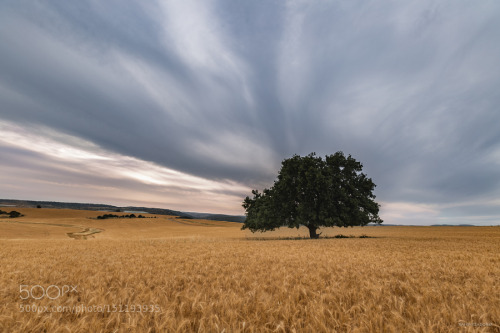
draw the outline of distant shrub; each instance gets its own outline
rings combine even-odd
[[[352,236],[347,236],[340,234],[339,235],[335,235],[334,238],[352,238]]]
[[[115,218],[119,218],[119,216],[118,215],[110,214],[103,214],[105,215],[98,216],[97,219],[106,219]]]
[[[142,215],[136,216],[135,214],[125,215],[121,215],[121,216],[113,214],[103,214],[105,215],[98,216],[97,219],[105,219],[122,218],[146,218],[146,217]]]
[[[16,211],[12,211],[9,213],[9,217],[12,218],[16,218],[24,215],[22,215],[22,214]]]

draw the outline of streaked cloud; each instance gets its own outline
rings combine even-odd
[[[382,216],[388,223],[411,223],[438,221],[491,224],[500,219],[500,167],[499,95],[500,79],[500,3],[491,0],[472,3],[465,1],[285,1],[170,1],[126,2],[121,1],[31,2],[20,0],[0,3],[0,147],[3,187],[0,196],[115,202],[124,201],[180,209],[242,213],[241,202],[250,189],[270,186],[284,157],[315,151],[321,155],[343,150],[363,162],[366,171],[378,186],[375,194],[385,207]]]
[[[154,203],[160,205],[171,204],[186,210],[193,208],[192,203],[196,202],[197,207],[207,212],[234,211],[233,203],[240,200],[248,190],[247,186],[231,181],[216,181],[187,174],[132,157],[121,155],[103,150],[93,144],[71,136],[55,133],[46,128],[24,128],[0,121],[0,128],[2,135],[0,139],[0,148],[3,153],[3,173],[0,178],[4,188],[15,190],[23,199],[36,199],[42,195],[45,200],[82,200],[95,202],[101,198],[105,198],[110,202],[120,205],[135,205],[139,204],[150,205]]]

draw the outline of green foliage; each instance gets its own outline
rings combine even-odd
[[[103,214],[105,215],[98,216],[97,219],[106,219],[123,218],[145,218],[145,216],[141,215],[136,216],[135,214],[125,215],[121,215],[121,216],[113,214]]]
[[[16,211],[12,211],[9,213],[9,217],[11,218],[15,218],[23,216],[22,214]]]
[[[7,211],[0,210],[0,215],[6,215],[10,218],[15,218],[25,216],[20,213],[16,211],[7,212]]]
[[[300,224],[309,228],[311,238],[318,238],[317,229],[321,227],[343,227],[365,225],[371,222],[382,223],[378,215],[380,205],[375,202],[373,192],[376,185],[362,172],[362,164],[350,156],[346,156],[340,151],[323,159],[314,153],[303,157],[296,155],[282,162],[282,166],[276,181],[270,189],[265,189],[261,194],[256,190],[252,190],[253,198],[246,197],[243,203],[247,217],[243,229],[248,229],[253,232],[272,230],[283,226],[299,228]]]

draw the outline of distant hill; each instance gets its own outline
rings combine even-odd
[[[167,209],[156,208],[140,207],[130,206],[126,206],[128,207],[116,207],[118,208],[122,211],[129,211],[146,212],[151,214],[164,215],[169,215],[178,216],[181,218],[187,219],[191,219],[194,217],[190,215],[180,211],[171,210]]]
[[[368,223],[367,226],[399,226],[401,225],[393,224],[386,224],[384,223],[380,224],[372,223]]]
[[[430,226],[434,227],[449,226],[468,226],[472,227],[476,225],[466,224],[442,224],[424,225],[412,225],[394,224],[385,224],[385,223],[378,225],[379,224],[370,223],[366,226]]]
[[[226,221],[244,223],[246,218],[245,216],[233,215],[215,214],[201,213],[191,212],[187,212],[185,213],[192,216],[195,218],[199,219],[203,219],[219,221]]]
[[[130,212],[142,212],[159,215],[167,215],[178,216],[184,219],[194,219],[192,218],[221,221],[236,222],[244,223],[245,219],[245,216],[238,216],[218,214],[200,213],[189,213],[185,212],[159,208],[140,207],[132,206],[122,207],[104,204],[82,203],[70,203],[64,202],[42,201],[20,200],[0,199],[0,206],[7,206],[30,207],[34,208],[40,206],[43,208],[69,209],[103,211],[118,212],[132,211]]]
[[[435,224],[430,226],[468,226],[472,227],[476,225],[466,224]]]
[[[117,207],[109,205],[101,204],[77,203],[65,203],[61,202],[41,201],[17,200],[4,199],[0,199],[0,205],[10,206],[27,207],[31,207],[35,208],[39,205],[44,208],[74,209],[87,210],[110,210],[117,209]]]

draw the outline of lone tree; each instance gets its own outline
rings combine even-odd
[[[252,189],[253,199],[247,196],[243,203],[247,217],[242,229],[248,229],[252,232],[274,230],[280,227],[299,228],[302,224],[309,229],[310,238],[320,238],[316,231],[321,227],[334,227],[363,226],[371,222],[379,224],[383,222],[378,215],[380,205],[374,201],[376,195],[372,193],[376,185],[362,172],[362,164],[350,156],[345,156],[342,151],[322,158],[313,153],[303,157],[296,155],[283,161],[276,181],[270,189],[264,189],[262,193]]]

